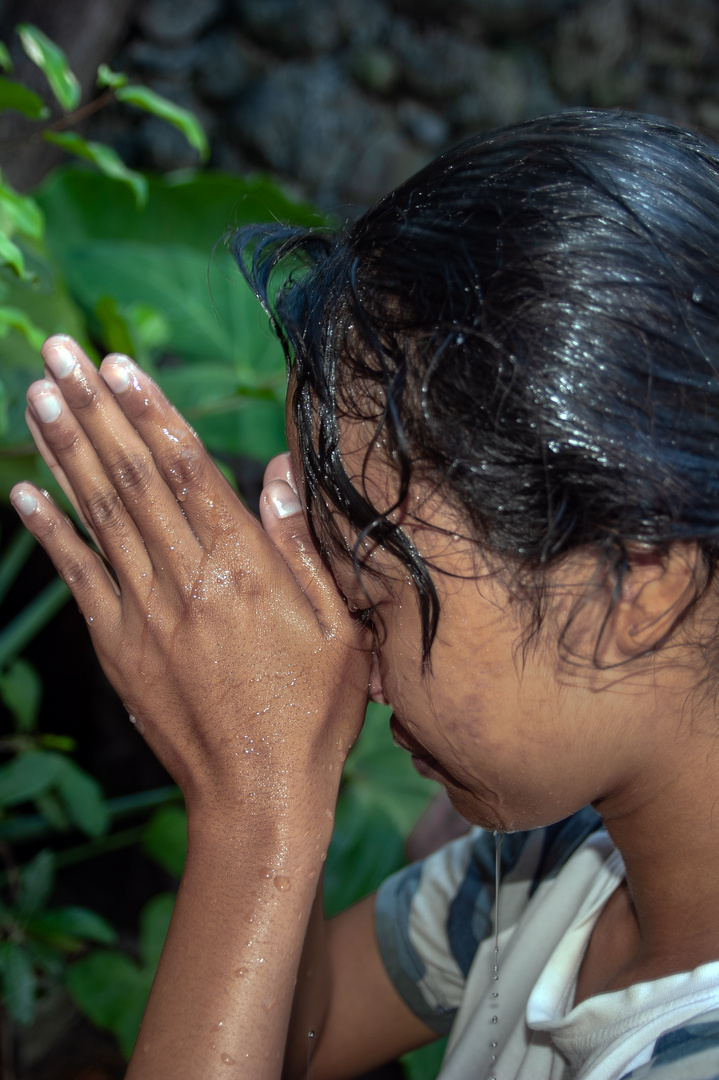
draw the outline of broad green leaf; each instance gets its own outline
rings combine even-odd
[[[0,76],[0,110],[12,110],[20,113],[30,119],[37,120],[45,119],[50,116],[50,112],[41,97],[20,83]]]
[[[126,85],[128,81],[128,76],[124,74],[113,72],[107,64],[103,63],[98,66],[96,84],[98,88],[108,88],[117,89]]]
[[[187,845],[187,821],[185,809],[178,806],[165,806],[155,812],[148,823],[143,837],[142,848],[145,853],[175,877],[180,878],[183,872]]]
[[[109,822],[109,813],[100,786],[96,780],[82,769],[69,757],[60,757],[61,762],[56,781],[56,786],[65,809],[71,822],[90,836],[99,836],[107,830]]]
[[[0,66],[5,71],[10,73],[13,69],[13,65],[8,48],[3,42],[0,42]]]
[[[42,851],[23,867],[20,874],[20,885],[17,903],[18,919],[22,922],[26,921],[28,917],[37,913],[47,902],[51,894],[54,882],[54,859],[52,853],[47,849]]]
[[[33,917],[27,924],[27,932],[45,941],[54,947],[66,950],[78,949],[83,942],[90,941],[104,945],[111,945],[115,943],[117,936],[115,929],[103,918],[95,912],[82,907],[74,906],[43,912]]]
[[[55,784],[65,761],[59,754],[45,751],[29,751],[19,755],[9,762],[0,767],[0,807],[13,806],[36,798]]]
[[[139,949],[142,962],[145,968],[153,975],[158,963],[170,923],[176,897],[171,893],[163,893],[152,898],[143,908],[140,915]]]
[[[125,1056],[129,1058],[135,1042],[155,971],[140,968],[126,956],[116,951],[99,950],[70,966],[66,979],[66,984],[74,1001],[84,1014],[98,1027],[112,1032],[116,1037]]]
[[[117,100],[142,109],[168,122],[181,131],[190,145],[197,149],[202,161],[206,161],[209,156],[209,145],[201,124],[192,112],[179,106],[146,87],[133,85],[118,87],[116,91]]]
[[[326,224],[325,219],[310,207],[291,201],[272,180],[256,175],[246,179],[216,172],[202,172],[190,177],[184,172],[180,178],[148,177],[149,198],[144,208],[139,211],[127,188],[117,188],[110,180],[69,164],[54,171],[33,194],[47,217],[47,245],[60,266],[64,265],[63,252],[87,241],[137,241],[155,248],[169,244],[192,248],[203,256],[207,269],[214,246],[229,229],[249,223],[283,221],[318,228]]]
[[[24,946],[12,940],[0,941],[0,983],[2,987],[2,999],[10,1015],[19,1023],[25,1025],[33,1020],[35,1008],[34,1003],[35,999],[36,979],[28,953]]]
[[[8,395],[4,382],[0,380],[0,438],[6,433],[9,421],[8,412]],[[4,336],[0,331],[0,337]]]
[[[0,337],[4,336],[11,329],[15,329],[24,336],[32,348],[38,352],[47,336],[45,332],[35,325],[25,312],[18,308],[0,305]]]
[[[439,1073],[447,1045],[446,1037],[405,1055],[400,1059],[405,1076],[409,1080],[435,1080]]]
[[[20,194],[4,183],[0,183],[0,221],[4,220],[4,226],[10,225],[25,235],[38,239],[42,236],[44,228],[44,220],[43,215],[36,201],[31,197]]]
[[[375,890],[387,876],[403,866],[405,839],[384,812],[360,789],[349,787],[342,794],[338,803],[335,826],[325,868],[325,909],[329,918]]]
[[[49,790],[41,794],[34,800],[36,809],[49,823],[57,832],[66,832],[72,827],[69,817],[63,804],[55,791]]]
[[[21,732],[30,732],[34,730],[42,694],[42,681],[34,667],[23,658],[18,658],[5,673],[0,674],[0,697],[15,719],[16,731]]]
[[[103,144],[85,140],[75,132],[60,133],[45,131],[43,135],[44,140],[62,148],[68,152],[91,162],[105,175],[129,186],[133,193],[138,206],[143,206],[147,199],[147,182],[141,174],[128,168],[113,149]]]
[[[26,278],[25,263],[22,251],[7,235],[6,233],[0,232],[0,262],[5,264],[12,268],[19,278]]]
[[[70,68],[66,55],[63,50],[33,24],[20,24],[16,29],[24,49],[31,61],[42,70],[54,95],[64,110],[69,111],[76,108],[79,103],[81,95],[81,87],[76,77]]]

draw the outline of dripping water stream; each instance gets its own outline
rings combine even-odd
[[[494,833],[495,845],[495,885],[494,908],[494,939],[490,1024],[495,1026],[498,1022],[499,992],[499,932],[501,856],[503,833],[495,829]],[[495,1028],[490,1041],[490,1074],[491,1080],[497,1080],[495,1069],[498,1045]]]

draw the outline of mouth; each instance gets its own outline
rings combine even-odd
[[[395,744],[410,754],[412,759],[412,763],[417,772],[425,778],[434,780],[446,786],[463,787],[409,732],[393,712],[390,721],[390,728]]]

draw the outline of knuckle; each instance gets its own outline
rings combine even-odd
[[[73,593],[83,592],[90,588],[92,576],[87,560],[83,561],[73,557],[71,557],[59,567],[59,572],[63,580]]]
[[[144,494],[150,487],[152,475],[152,470],[148,459],[140,454],[125,454],[112,463],[111,472],[117,487],[124,492],[138,496]]]
[[[165,468],[169,481],[174,486],[181,488],[197,485],[204,482],[206,471],[206,460],[205,453],[198,447],[186,445],[170,460],[166,463]]]
[[[93,526],[105,530],[119,527],[124,520],[126,512],[120,499],[115,491],[98,490],[87,499],[86,506],[88,517]]]

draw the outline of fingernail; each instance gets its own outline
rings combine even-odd
[[[119,360],[108,364],[103,364],[100,369],[100,373],[102,377],[114,394],[120,393],[128,389],[134,376],[130,362],[126,360]]]
[[[71,374],[77,365],[77,361],[75,356],[67,345],[59,343],[48,348],[43,354],[45,362],[55,376],[59,378],[65,377]]]
[[[51,423],[59,418],[61,411],[61,405],[59,397],[55,393],[49,392],[45,392],[32,397],[31,402],[32,407],[39,420],[45,423]]]
[[[10,494],[12,504],[19,513],[24,516],[28,516],[36,510],[38,506],[37,499],[28,491],[21,490]]]
[[[279,518],[284,518],[300,512],[302,508],[297,496],[290,490],[289,492],[276,490],[273,485],[272,489],[266,491],[265,495],[272,512]]]

